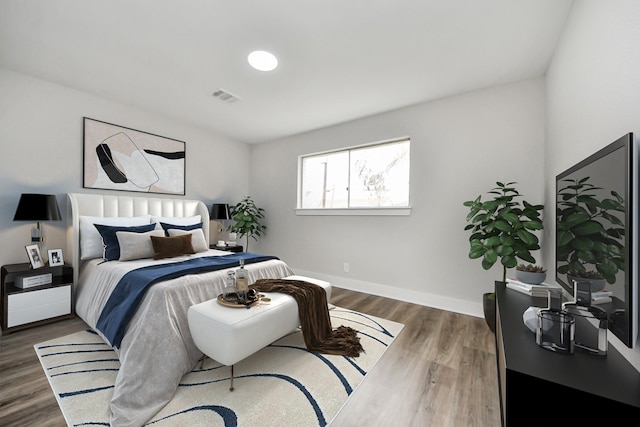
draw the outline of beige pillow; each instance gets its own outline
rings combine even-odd
[[[150,236],[164,236],[163,230],[152,230],[152,231],[141,233],[122,231],[117,231],[116,234],[120,248],[120,254],[119,261],[126,261],[154,257],[154,250]]]
[[[192,237],[191,233],[186,235],[170,237],[152,236],[150,237],[154,251],[154,259],[159,259],[175,257],[190,254],[195,254],[191,241]]]
[[[202,228],[191,230],[168,229],[169,236],[178,236],[182,235],[191,234],[192,238],[191,242],[193,247],[196,252],[204,252],[209,250]]]

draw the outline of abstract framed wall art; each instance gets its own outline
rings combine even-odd
[[[185,163],[186,157],[185,142],[85,117],[83,122],[84,152],[83,177],[83,188],[89,188],[180,195],[185,195]]]

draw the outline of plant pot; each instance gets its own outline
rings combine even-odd
[[[483,293],[483,309],[485,321],[492,332],[495,333],[496,321],[496,306],[495,293],[491,292],[492,293]]]
[[[546,272],[536,272],[522,271],[516,269],[516,276],[517,280],[521,281],[521,282],[529,284],[536,285],[543,283],[546,278]]]

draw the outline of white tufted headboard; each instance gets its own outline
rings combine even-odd
[[[203,222],[203,230],[207,244],[209,244],[209,210],[203,202],[194,200],[117,195],[90,194],[84,193],[68,193],[72,220],[67,235],[67,250],[71,251],[69,259],[65,253],[65,258],[72,263],[74,270],[74,283],[77,283],[80,264],[80,216],[113,217],[129,217],[145,215],[172,217],[183,217],[200,215]]]

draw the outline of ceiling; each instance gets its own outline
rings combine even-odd
[[[250,143],[263,142],[455,94],[544,75],[573,0],[221,0],[2,0],[0,7],[0,66],[222,134],[239,141]],[[277,56],[280,64],[274,72],[252,70],[245,59],[252,50],[269,50]],[[229,104],[211,95],[220,87],[241,99]]]

